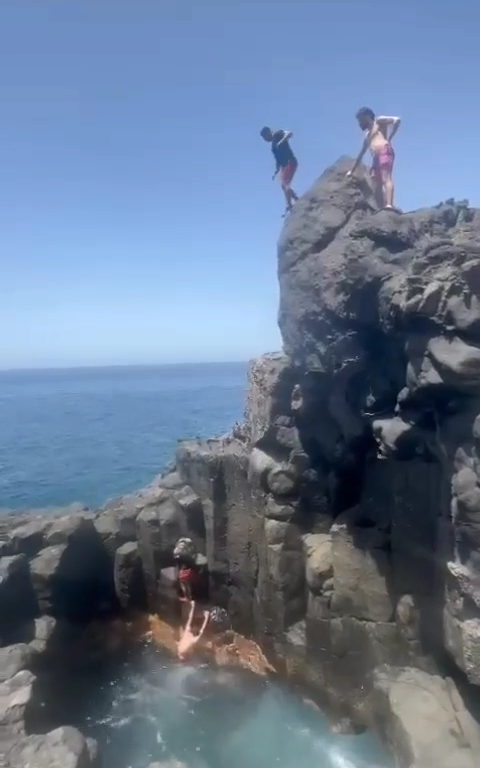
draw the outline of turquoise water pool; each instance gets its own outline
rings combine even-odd
[[[286,685],[273,683],[241,670],[180,665],[151,644],[145,644],[121,662],[90,676],[83,671],[75,678],[62,676],[48,686],[48,698],[62,703],[54,717],[65,724],[65,718],[98,741],[103,758],[103,768],[145,768],[154,760],[170,765],[176,761],[190,768],[382,768],[394,768],[373,735],[346,736],[333,733],[326,718],[302,699]]]

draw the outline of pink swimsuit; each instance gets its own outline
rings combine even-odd
[[[371,170],[372,174],[378,175],[381,170],[393,170],[395,155],[392,145],[390,143],[386,143],[380,152],[374,154]]]

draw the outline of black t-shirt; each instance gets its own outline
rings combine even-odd
[[[280,144],[279,143],[285,135],[286,131],[282,130],[278,130],[273,134],[272,147],[272,151],[278,166],[283,167],[287,166],[292,161],[296,162],[296,158],[287,139]]]

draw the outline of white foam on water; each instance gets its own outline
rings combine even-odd
[[[122,749],[126,749],[125,760],[136,768],[144,768],[149,762],[162,761],[167,765],[173,758],[191,768],[301,768],[371,768],[380,766],[374,742],[366,735],[358,737],[333,734],[321,712],[308,707],[293,693],[270,684],[252,691],[233,670],[202,669],[173,663],[169,669],[151,668],[145,676],[134,674],[116,682],[110,704],[111,709],[95,722],[105,727],[105,741],[113,744],[117,738],[123,739],[114,756],[123,756]],[[104,768],[127,768],[127,763],[117,764],[111,759]],[[147,753],[151,758],[145,763]]]
[[[328,753],[332,768],[361,768],[365,764],[363,761],[354,763],[347,757],[341,753],[338,747],[332,746],[328,751]]]

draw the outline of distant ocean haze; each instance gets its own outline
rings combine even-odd
[[[63,506],[79,500],[91,507],[99,506],[112,497],[130,492],[148,483],[171,462],[179,439],[217,436],[226,432],[243,416],[246,387],[247,363],[226,363],[140,367],[122,367],[0,372],[0,508],[22,510],[40,507]]]

